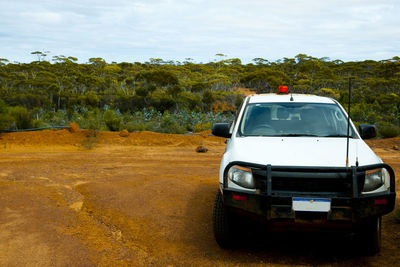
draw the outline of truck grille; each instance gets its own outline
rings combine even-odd
[[[271,171],[271,193],[304,193],[327,194],[331,193],[337,195],[348,196],[352,196],[352,176],[351,172],[313,172],[309,170],[307,171]],[[267,192],[267,170],[253,169],[253,176],[256,182],[256,187],[262,192]],[[358,192],[360,192],[364,183],[363,173],[358,173]]]

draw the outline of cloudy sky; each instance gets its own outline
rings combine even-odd
[[[125,62],[146,61],[150,58],[161,58],[165,60],[178,60],[182,61],[186,58],[193,58],[195,62],[208,62],[216,59],[216,53],[223,53],[229,58],[239,58],[246,63],[257,57],[274,60],[303,53],[316,57],[327,57],[346,61],[372,59],[379,60],[400,56],[400,1],[395,0],[257,0],[89,0],[0,0],[0,58],[5,58],[11,61],[28,62],[36,60],[31,51],[50,51],[49,58],[56,55],[75,56],[83,63],[92,57],[101,57],[108,61]]]

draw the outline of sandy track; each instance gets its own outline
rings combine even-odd
[[[339,237],[327,235],[314,235],[305,237],[301,234],[262,235],[246,239],[238,250],[221,250],[214,241],[212,233],[212,207],[217,187],[218,167],[224,148],[223,139],[204,136],[181,136],[146,133],[131,134],[128,138],[119,137],[117,133],[100,133],[94,138],[87,132],[70,133],[64,130],[38,133],[0,135],[0,265],[19,266],[73,266],[174,265],[260,265],[283,266],[311,265],[344,266],[365,265],[369,266],[398,265],[400,258],[400,225],[395,223],[393,215],[384,216],[383,247],[381,254],[371,257],[363,257],[353,253],[353,245]],[[392,147],[399,142],[398,138],[385,141],[374,141],[371,145],[382,158],[394,167],[399,178],[400,153]],[[204,145],[210,150],[206,153],[194,152],[196,145]]]

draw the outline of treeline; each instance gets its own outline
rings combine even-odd
[[[280,85],[288,85],[291,92],[310,93],[333,97],[346,106],[348,95],[347,91],[348,77],[353,76],[353,94],[352,117],[355,122],[378,124],[386,135],[398,135],[400,122],[400,57],[379,61],[346,62],[324,58],[316,58],[302,54],[292,58],[285,58],[273,62],[260,58],[255,58],[252,63],[244,64],[238,58],[228,59],[219,53],[220,59],[210,63],[194,63],[189,59],[183,62],[152,59],[144,63],[137,62],[107,63],[103,58],[92,58],[86,63],[80,65],[75,57],[55,56],[48,62],[43,52],[32,52],[38,56],[38,60],[30,63],[10,63],[5,59],[0,59],[0,98],[4,101],[0,123],[1,128],[15,128],[53,124],[64,124],[74,121],[84,127],[115,130],[126,128],[133,130],[149,130],[171,132],[181,132],[208,129],[215,118],[225,121],[231,120],[244,97],[237,88],[247,88],[260,92],[275,92]],[[18,122],[23,117],[27,117],[24,123]]]

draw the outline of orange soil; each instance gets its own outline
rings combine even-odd
[[[209,145],[223,145],[223,139],[209,135],[211,131],[205,131],[198,134],[200,135],[188,135],[166,134],[145,131],[129,133],[127,137],[122,137],[119,132],[95,132],[88,130],[80,130],[73,133],[67,129],[61,130],[46,130],[38,132],[20,132],[5,134],[0,134],[0,143],[1,149],[13,149],[17,148],[28,149],[37,147],[41,147],[41,149],[52,148],[61,146],[65,149],[71,147],[82,148],[89,137],[96,140],[94,140],[95,145],[104,145],[102,144],[129,146],[134,145],[155,146],[153,145],[172,146],[188,146],[203,145],[205,142]]]
[[[206,135],[187,136],[146,132],[131,133],[126,137],[119,136],[119,132],[92,132],[80,129],[73,133],[67,130],[0,134],[0,266],[141,266],[145,265],[246,266],[252,265],[267,266],[360,266],[397,266],[400,259],[400,224],[396,223],[393,213],[384,217],[382,252],[374,257],[363,257],[354,253],[353,243],[339,237],[322,234],[317,235],[287,234],[255,236],[243,243],[241,248],[232,251],[220,249],[215,242],[212,233],[212,206],[218,186],[218,172],[220,160],[225,148],[224,139]],[[394,168],[398,178],[400,167],[400,151],[393,148],[400,140],[396,138],[369,141],[375,152]],[[207,153],[196,153],[195,148],[200,145],[209,149]]]

